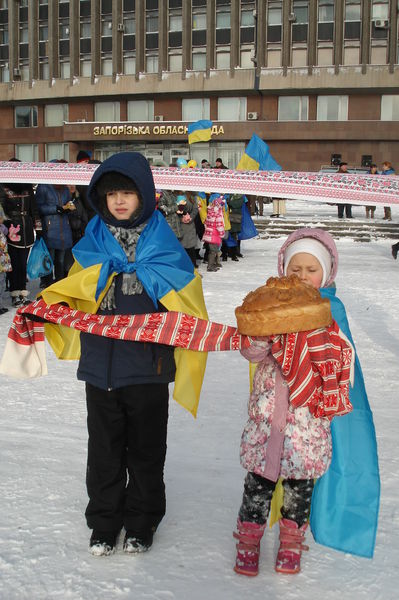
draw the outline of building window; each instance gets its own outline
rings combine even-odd
[[[105,76],[111,76],[112,74],[112,58],[104,57],[101,61],[101,74]]]
[[[64,122],[68,121],[68,104],[55,104],[53,105],[45,105],[44,116],[44,123],[46,127],[63,126]]]
[[[278,121],[304,121],[308,119],[308,96],[279,96],[278,113]]]
[[[37,106],[16,106],[15,109],[15,128],[34,127],[38,127],[38,111]]]
[[[335,4],[334,0],[319,0],[318,13],[318,41],[333,41],[334,35],[334,8]]]
[[[60,75],[62,79],[69,79],[70,77],[70,63],[71,62],[63,60],[65,61],[60,62]]]
[[[345,40],[360,40],[361,32],[361,4],[360,0],[346,0],[345,5],[345,9],[344,36]]]
[[[382,95],[381,100],[381,120],[386,121],[399,121],[399,95]]]
[[[216,52],[216,69],[223,70],[229,69],[230,67],[230,46],[218,46]]]
[[[206,69],[206,50],[202,51],[196,52],[193,52],[192,57],[192,69],[196,71],[205,71]]]
[[[292,42],[307,42],[308,34],[308,13],[309,9],[307,0],[293,0],[293,12],[295,16],[295,20],[292,24]]]
[[[255,7],[255,3],[251,2],[246,4],[242,4],[241,10],[240,21],[240,43],[242,44],[253,43],[255,39],[255,19],[254,15]]]
[[[123,61],[123,70],[124,74],[128,75],[135,74],[136,68],[136,61],[135,56],[124,56]]]
[[[371,19],[372,17],[371,36],[374,39],[388,39],[389,19],[389,4],[388,0],[373,0],[372,5],[372,12]]]
[[[15,144],[15,157],[23,162],[38,162],[38,148],[37,144]]]
[[[45,158],[46,162],[50,162],[52,160],[58,160],[63,159],[69,162],[69,144],[65,143],[46,143],[45,146]]]
[[[169,61],[168,70],[172,72],[181,72],[182,68],[182,54],[180,53],[170,53],[169,56]]]
[[[317,101],[317,120],[322,121],[346,121],[348,118],[348,96],[340,96],[318,96]]]
[[[115,122],[120,120],[120,103],[116,101],[117,102],[95,102],[94,107],[95,121],[102,122]]]
[[[9,82],[10,80],[9,66],[7,61],[7,63],[0,63],[0,81],[3,82]]]
[[[195,98],[191,99],[182,99],[182,121],[195,121],[199,119],[210,119],[210,102],[209,98]]]
[[[218,120],[227,121],[246,121],[246,113],[247,101],[246,97],[234,97],[230,98],[218,98]]]
[[[158,71],[158,54],[152,53],[148,53],[146,56],[146,65],[145,69],[147,73],[157,73]]]
[[[127,117],[129,121],[154,121],[154,100],[136,100],[132,101],[127,101]]]
[[[267,19],[267,43],[281,43],[282,39],[282,9],[281,2],[269,2],[268,8]]]

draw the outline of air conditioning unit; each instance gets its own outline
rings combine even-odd
[[[125,28],[124,24],[122,23],[118,23],[117,26],[117,31],[120,32],[124,32]]]
[[[388,29],[389,25],[389,20],[375,20],[374,23],[376,29]]]
[[[288,21],[294,23],[295,23],[297,19],[295,13],[294,14],[293,12],[288,15]]]
[[[258,118],[258,113],[256,112],[248,112],[247,115],[247,120],[257,120]]]
[[[163,115],[155,115],[154,117],[154,121],[163,121],[164,119]]]

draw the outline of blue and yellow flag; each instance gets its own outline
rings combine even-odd
[[[199,120],[195,122],[188,125],[188,140],[189,144],[208,141],[211,139],[211,133],[213,122],[209,120]]]
[[[236,168],[238,170],[259,170],[266,171],[270,170],[279,171],[283,169],[274,159],[270,153],[268,145],[257,135],[253,134]]]
[[[96,216],[89,222],[84,236],[73,249],[75,260],[68,277],[46,288],[40,295],[48,305],[64,302],[72,308],[95,314],[99,307],[114,278],[118,273],[135,271],[145,290],[157,307],[158,301],[168,310],[186,313],[204,319],[208,318],[203,296],[201,278],[194,269],[191,261],[162,215],[156,210],[148,221],[137,243],[135,262],[129,263],[125,254],[100,217]],[[205,353],[175,348],[176,375],[173,398],[194,415],[196,415],[207,358]],[[79,331],[52,324],[45,324],[46,337],[59,359],[78,359],[80,355]]]

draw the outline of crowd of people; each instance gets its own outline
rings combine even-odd
[[[26,272],[29,253],[35,239],[43,237],[54,265],[53,271],[41,278],[40,287],[44,288],[65,277],[73,263],[72,247],[83,237],[86,225],[96,213],[87,197],[87,186],[41,184],[34,190],[31,184],[10,183],[0,185],[0,201],[3,216],[1,220],[0,269],[6,288],[10,293],[12,306],[17,307],[29,303]],[[164,216],[193,263],[194,267],[198,267],[201,261],[207,263],[208,272],[218,271],[228,259],[236,262],[243,256],[241,252],[241,231],[243,215],[263,214],[264,199],[253,196],[247,197],[241,194],[206,194],[202,192],[191,192],[159,190],[157,194],[157,207]],[[381,172],[375,164],[370,165],[369,174],[394,175],[395,171],[390,161],[383,161]],[[284,216],[286,209],[284,200],[274,198],[272,218]],[[101,163],[84,150],[80,150],[76,158],[77,163]],[[339,204],[338,209],[338,218],[353,218],[351,204]],[[228,169],[220,156],[212,168],[207,158],[201,159],[201,168]],[[196,161],[180,158],[174,166],[190,168],[198,166]],[[376,206],[366,206],[366,217],[374,219]],[[0,315],[8,310],[4,305],[4,293],[0,291]],[[391,207],[384,207],[384,220],[392,220]],[[342,161],[339,166],[339,173],[347,173],[348,164]],[[392,246],[392,255],[396,260],[399,247],[399,243]]]

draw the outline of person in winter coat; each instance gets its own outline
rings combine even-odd
[[[165,218],[169,225],[172,229],[176,236],[180,241],[183,236],[183,232],[181,223],[180,218],[177,214],[178,208],[176,201],[176,195],[171,191],[163,190],[160,195],[158,203],[158,208]]]
[[[12,268],[7,246],[7,236],[8,230],[4,223],[5,217],[4,210],[0,204],[0,315],[1,315],[9,311],[7,308],[3,306],[3,299],[4,293],[6,286],[6,273],[10,272]]]
[[[369,218],[374,219],[375,209],[376,211],[376,206],[370,205],[366,205],[366,218]],[[378,168],[376,164],[371,164],[370,167],[368,174],[373,175],[378,175]]]
[[[85,513],[88,527],[92,530],[89,549],[94,556],[105,556],[114,553],[119,533],[125,528],[123,550],[130,555],[150,550],[154,534],[165,513],[166,505],[164,477],[169,399],[169,385],[177,376],[175,397],[182,401],[186,386],[179,377],[184,364],[187,371],[193,361],[180,348],[149,342],[134,342],[118,337],[101,337],[82,330],[80,334],[80,356],[77,377],[86,384],[87,421],[89,433],[86,483],[89,500]],[[84,306],[96,306],[90,310],[98,315],[119,315],[119,321],[126,323],[132,315],[166,312],[166,304],[174,310],[186,310],[195,316],[206,316],[200,277],[195,274],[191,261],[160,213],[156,211],[155,190],[151,168],[144,156],[136,152],[121,152],[108,158],[95,171],[88,188],[88,199],[96,214],[86,228],[85,235],[73,249],[75,262],[66,279],[43,291],[44,302],[57,298],[71,306],[79,306],[79,299],[84,298]],[[67,336],[64,348],[66,358],[79,354],[74,341],[70,347]],[[190,290],[185,297],[183,291],[189,282]]]
[[[335,415],[343,415],[353,410],[349,398],[349,377],[354,358],[353,349],[337,326],[332,331],[325,329],[291,335],[290,340],[295,361],[295,350],[303,352],[305,338],[308,345],[312,342],[308,334],[319,334],[321,339],[316,341],[318,346],[333,342],[335,351],[319,357],[330,376],[334,376],[334,395],[338,400],[334,413],[326,413],[323,408],[309,404],[309,397],[291,399],[285,368],[291,355],[284,344],[288,342],[288,336],[274,336],[270,338],[254,338],[253,345],[240,353],[252,363],[257,363],[248,409],[249,418],[242,436],[240,454],[242,466],[248,471],[245,481],[243,498],[239,512],[235,536],[238,540],[235,572],[247,575],[256,575],[258,571],[259,547],[269,514],[273,491],[279,478],[283,479],[284,500],[279,522],[280,530],[280,543],[275,566],[276,571],[286,573],[297,573],[300,569],[301,551],[306,548],[303,543],[308,523],[314,481],[326,472],[330,464],[332,453],[332,441],[329,420]],[[301,281],[315,288],[321,288],[332,284],[337,266],[335,243],[326,231],[308,229],[302,238],[295,237],[285,243],[279,253],[279,275],[297,275]],[[280,352],[286,352],[284,365],[278,359]],[[290,372],[290,379],[294,379],[295,373]],[[302,361],[301,370],[306,370]],[[309,374],[313,378],[312,366]]]
[[[245,201],[245,196],[239,194],[235,194],[227,197],[227,204],[229,208],[229,217],[231,225],[230,233],[236,243],[237,244],[229,249],[225,241],[222,245],[222,260],[226,262],[229,255],[233,261],[238,261],[242,255],[240,249],[240,243],[238,236],[241,230],[242,212],[242,208]]]
[[[182,193],[177,196],[177,205],[178,209],[177,212],[181,221],[183,235],[180,241],[190,258],[195,268],[198,266],[196,262],[197,258],[196,254],[197,236],[195,222],[196,217],[198,213],[198,209],[197,202],[192,198],[190,193],[184,194]]]
[[[40,219],[32,186],[28,184],[11,183],[0,186],[0,201],[7,217],[5,224],[8,230],[8,251],[11,261],[12,269],[8,275],[10,292],[13,306],[17,307],[29,302],[28,297],[28,290],[26,289],[27,277],[26,271],[29,252],[34,242],[35,230],[40,231],[41,227]],[[10,159],[16,161],[17,159]]]
[[[388,161],[384,161],[382,165],[382,168],[381,175],[395,175],[395,170],[392,165],[392,163]],[[384,215],[383,220],[387,220],[391,221],[392,220],[391,207],[384,207]]]
[[[207,271],[216,271],[220,268],[219,257],[219,252],[223,238],[225,234],[223,213],[224,203],[224,198],[220,196],[214,195],[217,197],[210,197],[210,199],[207,210],[207,216],[204,223],[205,230],[201,241],[208,243],[208,264]]]
[[[71,201],[71,193],[67,186],[61,185],[40,184],[37,188],[36,193],[36,201],[38,209],[42,222],[43,234],[44,240],[48,248],[54,264],[54,280],[58,281],[66,276],[67,270],[70,265],[70,250],[73,245],[72,231],[69,219],[70,213],[75,211],[75,206]],[[50,285],[53,281],[53,275],[51,274],[44,278],[44,285]]]

